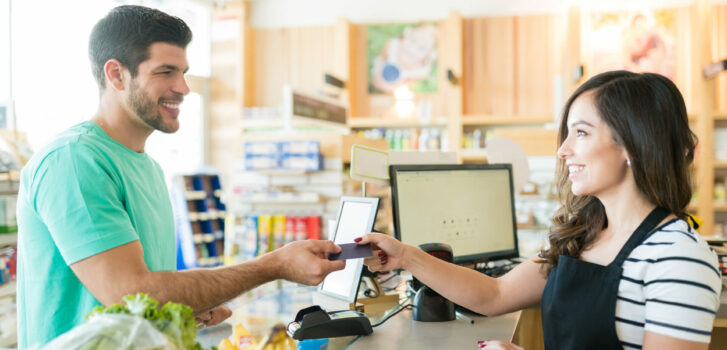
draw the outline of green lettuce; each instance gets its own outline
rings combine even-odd
[[[160,308],[158,302],[145,293],[138,293],[134,295],[128,295],[122,298],[124,304],[115,304],[107,306],[99,306],[95,308],[87,314],[86,319],[89,320],[98,315],[105,314],[124,314],[142,317],[151,322],[153,326],[174,341],[181,338],[181,344],[177,344],[183,349],[188,350],[203,350],[202,346],[196,341],[197,329],[193,309],[184,304],[178,303],[168,302]]]

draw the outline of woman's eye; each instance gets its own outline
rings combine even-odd
[[[578,129],[577,132],[577,136],[585,136],[588,134],[583,130]]]

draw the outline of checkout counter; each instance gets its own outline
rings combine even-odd
[[[346,349],[428,349],[475,349],[479,340],[505,340],[512,341],[528,350],[544,349],[539,306],[495,317],[486,317],[468,316],[473,319],[474,323],[461,319],[445,322],[419,322],[412,320],[412,310],[404,310],[374,329],[374,333],[368,336],[331,338],[328,345],[329,350]],[[220,340],[232,334],[232,325],[243,324],[258,339],[268,332],[273,325],[279,322],[286,324],[294,319],[297,310],[310,306],[315,288],[298,286],[284,282],[276,281],[261,287],[238,298],[232,303],[233,315],[228,321],[220,325],[199,331],[198,339],[203,346],[218,345]],[[723,289],[721,296],[721,304],[716,316],[711,342],[709,350],[727,349],[727,289]],[[371,315],[372,324],[382,317],[384,311]]]
[[[516,312],[495,317],[487,317],[469,316],[475,323],[462,319],[445,322],[418,322],[413,320],[411,310],[404,310],[374,329],[373,335],[365,336],[354,336],[330,338],[328,345],[328,350],[347,349],[353,350],[360,349],[457,349],[477,348],[477,340],[513,340],[521,312]],[[286,324],[294,319],[297,311],[313,304],[313,298],[316,288],[299,286],[285,282],[275,281],[260,287],[235,299],[231,304],[234,313],[225,323],[199,331],[197,340],[205,347],[217,346],[222,338],[230,336],[234,325],[243,324],[256,339],[261,339],[277,322]],[[391,308],[376,311],[368,312],[372,325],[382,318]]]

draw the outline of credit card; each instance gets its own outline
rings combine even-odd
[[[340,244],[341,249],[341,253],[328,254],[328,260],[344,260],[360,258],[365,258],[373,256],[372,248],[370,243],[366,244],[360,245],[356,243],[349,243],[347,244]]]

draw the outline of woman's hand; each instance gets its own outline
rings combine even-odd
[[[404,268],[407,261],[407,252],[410,246],[404,244],[392,237],[381,233],[371,233],[353,240],[357,243],[362,244],[371,243],[374,255],[373,257],[364,259],[364,263],[371,272],[382,271]]]
[[[485,350],[523,350],[525,349],[512,343],[503,341],[492,340],[490,341],[478,341],[478,348]]]

